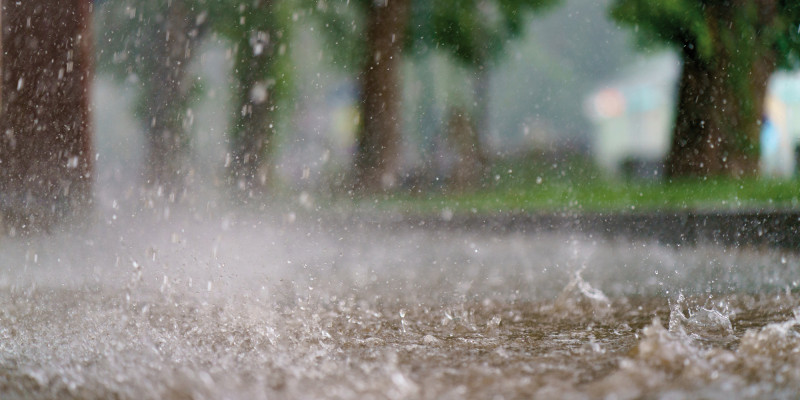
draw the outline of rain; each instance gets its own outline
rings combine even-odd
[[[637,0],[380,0],[72,0],[65,2],[2,0],[0,47],[0,398],[7,399],[518,399],[791,399],[800,396],[800,119],[800,6],[743,1],[726,4],[689,0],[661,4]]]

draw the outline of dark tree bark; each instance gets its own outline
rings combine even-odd
[[[726,175],[738,177],[758,174],[760,122],[769,77],[775,69],[774,58],[765,53],[762,59],[754,61],[751,76],[751,99],[743,99],[727,77],[726,68],[723,62],[708,63],[685,56],[680,83],[677,116],[672,145],[666,163],[666,169],[668,177]],[[740,104],[746,100],[751,104]]]
[[[11,232],[47,229],[53,224],[82,217],[92,201],[92,180],[93,158],[90,119],[90,83],[92,76],[92,59],[90,25],[91,0],[24,1],[2,0],[1,20],[2,26],[2,120],[0,124],[0,207],[4,226]]]
[[[142,77],[145,91],[142,98],[143,102],[139,107],[142,121],[147,128],[146,147],[145,185],[157,196],[163,196],[173,201],[179,198],[185,188],[187,178],[190,174],[190,166],[188,161],[190,140],[189,134],[192,118],[187,112],[194,85],[187,78],[189,68],[199,41],[200,32],[195,23],[195,19],[184,0],[172,0],[162,14],[152,18],[158,18],[142,44],[149,47],[144,57],[146,74]]]
[[[680,80],[678,105],[672,145],[665,163],[668,178],[695,176],[732,176],[737,177],[753,175],[758,173],[760,125],[768,81],[775,69],[777,56],[769,41],[758,37],[742,38],[736,32],[733,13],[737,7],[718,5],[708,5],[706,9],[712,32],[715,54],[711,59],[701,57],[695,45],[690,43],[682,48],[683,68]],[[767,26],[776,16],[773,5],[772,11],[767,7],[760,7],[761,26]]]
[[[234,110],[237,114],[232,134],[231,148],[232,158],[230,167],[231,175],[237,190],[246,197],[263,194],[268,187],[272,164],[269,157],[270,145],[275,135],[275,120],[274,115],[276,107],[274,88],[276,84],[275,80],[268,77],[276,62],[277,52],[277,33],[266,24],[261,26],[255,26],[238,43],[236,63],[234,69],[237,91],[237,106]],[[272,2],[260,2],[257,7],[268,8],[272,6]]]
[[[391,189],[399,183],[400,154],[402,141],[401,122],[401,89],[400,74],[402,49],[409,12],[410,0],[378,0],[369,2],[367,26],[367,55],[361,76],[361,87],[360,102],[363,119],[359,131],[357,153],[355,159],[355,189],[364,192],[377,192]]]

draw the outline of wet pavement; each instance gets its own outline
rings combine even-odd
[[[652,240],[628,240],[578,232],[521,232],[376,226],[372,222],[329,223],[322,219],[285,214],[258,220],[251,215],[200,213],[174,215],[169,219],[121,215],[78,230],[46,236],[6,238],[0,246],[0,395],[4,399],[122,398],[225,399],[278,398],[390,399],[495,398],[618,398],[796,398],[800,392],[800,334],[796,326],[800,304],[800,258],[796,253],[748,246],[667,246]]]

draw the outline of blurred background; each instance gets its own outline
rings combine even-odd
[[[430,9],[411,16],[398,74],[401,97],[398,187],[440,190],[455,182],[460,159],[469,158],[454,142],[454,129],[477,131],[466,145],[482,153],[471,163],[546,160],[593,159],[605,174],[619,174],[625,161],[653,162],[666,155],[667,136],[679,61],[665,50],[637,51],[630,33],[608,18],[609,1],[589,2],[573,1],[559,3],[519,2],[519,22],[488,22],[497,26],[484,27],[498,44],[480,72],[453,47],[425,37],[432,28]],[[279,31],[275,66],[263,74],[271,108],[277,109],[270,118],[274,137],[269,147],[272,186],[326,191],[346,185],[358,144],[359,127],[363,120],[360,101],[363,49],[366,43],[364,7],[357,3],[284,1],[271,17],[277,22],[265,29]],[[153,42],[142,29],[153,29],[152,35],[166,35],[166,2],[149,1],[154,5],[150,10],[140,1],[111,0],[101,4],[94,15],[98,57],[95,100],[98,144],[102,154],[126,153],[125,170],[140,163],[149,121],[146,110],[158,107],[148,90],[148,80],[162,81],[151,62]],[[184,61],[183,84],[199,87],[182,106],[185,133],[194,175],[215,176],[224,172],[236,123],[238,86],[235,75],[236,54],[253,50],[237,48],[243,44],[223,34],[226,28],[215,28],[215,24],[238,24],[255,12],[231,0],[229,21],[209,21],[222,15],[199,8],[186,11],[187,29],[197,37],[190,56]],[[649,122],[636,114],[643,106],[630,104],[608,116],[594,106],[595,98],[608,90],[624,91],[629,86],[645,94],[644,107],[664,109]],[[653,126],[656,149],[632,141],[633,132],[619,131],[615,138],[606,133],[620,119],[637,119]],[[469,8],[494,2],[453,2],[452,14],[475,12],[474,19],[490,19],[482,10]],[[479,187],[488,184],[479,177],[468,186]],[[485,79],[485,88],[475,87],[478,79]],[[455,113],[465,120],[460,128]]]
[[[797,206],[800,80],[797,71],[800,24],[798,6],[780,4],[766,9],[753,2],[727,7],[687,0],[657,6],[641,0],[444,0],[433,2],[409,0],[109,0],[92,2],[90,12],[95,72],[91,87],[98,200],[107,205],[119,200],[180,202],[210,191],[248,203],[284,196],[310,208],[315,199],[387,199],[421,211],[453,201],[448,207],[488,210],[594,209]]]

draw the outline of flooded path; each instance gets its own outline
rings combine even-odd
[[[579,234],[501,235],[409,229],[392,230],[324,222],[282,214],[269,223],[231,214],[217,217],[190,215],[167,223],[145,218],[109,218],[80,231],[43,237],[5,238],[0,253],[0,398],[232,399],[273,398],[395,399],[634,398],[797,398],[800,393],[800,333],[798,324],[800,257],[769,250],[708,247],[674,248],[649,243],[591,239]]]

